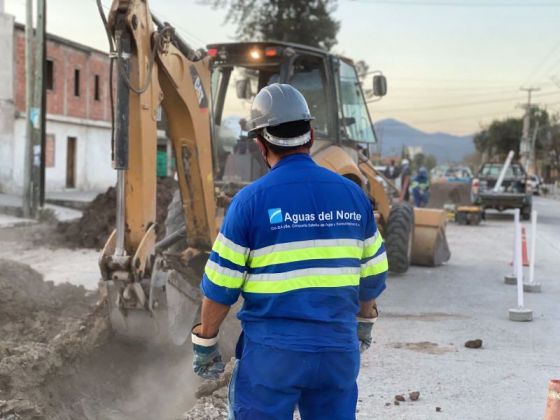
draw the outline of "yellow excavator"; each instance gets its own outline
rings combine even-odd
[[[315,118],[313,124],[316,136],[312,157],[318,163],[354,181],[366,191],[374,204],[377,220],[386,241],[390,270],[396,273],[406,273],[410,263],[435,266],[447,261],[450,255],[445,236],[445,215],[443,211],[413,209],[407,204],[393,203],[392,184],[376,171],[369,158],[370,150],[376,139],[366,102],[352,60],[315,48],[282,42],[248,42],[212,44],[204,51],[195,51],[178,35],[170,24],[162,22],[151,14],[146,0],[114,0],[107,19],[98,0],[98,5],[111,46],[112,66],[117,71],[114,108],[113,165],[117,172],[117,209],[116,228],[105,244],[99,263],[109,303],[112,326],[119,333],[127,336],[174,342],[179,345],[185,341],[196,318],[201,298],[198,287],[203,267],[228,205],[235,193],[267,172],[255,144],[247,136],[245,124],[252,98],[263,87],[274,82],[289,83],[303,93]],[[166,224],[166,238],[155,242],[157,125],[161,107],[166,115],[168,135],[173,145],[179,189],[170,206]],[[383,96],[387,90],[385,77],[377,74],[373,80],[374,95]],[[236,327],[233,318],[222,333],[233,336],[228,342],[235,343]]]

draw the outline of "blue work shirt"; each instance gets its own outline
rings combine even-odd
[[[242,292],[244,303],[238,315],[244,332],[251,341],[271,346],[299,351],[352,351],[358,348],[356,316],[359,311],[359,302],[377,298],[384,289],[387,272],[387,259],[383,242],[375,223],[372,205],[365,193],[354,182],[318,165],[306,154],[295,154],[282,158],[268,174],[240,191],[232,201],[210,255],[201,284],[202,293],[208,298],[221,304],[232,305]]]

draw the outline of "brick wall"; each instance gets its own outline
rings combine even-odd
[[[84,46],[75,44],[70,41],[66,42],[58,37],[52,37],[47,42],[47,48],[46,59],[53,61],[53,90],[47,90],[47,113],[52,114],[85,119],[109,121],[110,117],[109,87],[108,83],[109,73],[109,60],[106,54]],[[24,30],[21,26],[17,26],[14,36],[15,50],[15,67],[16,109],[21,112],[25,112],[25,35]],[[75,96],[75,70],[80,70],[80,96]],[[95,99],[95,75],[99,76],[99,100]]]

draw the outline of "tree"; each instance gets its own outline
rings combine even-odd
[[[362,83],[365,79],[368,73],[370,67],[368,63],[363,60],[359,60],[355,62],[355,67],[358,77]]]
[[[298,43],[330,50],[336,43],[336,37],[341,23],[332,18],[331,14],[335,11],[338,0],[206,0],[218,8],[229,7],[226,22],[237,24],[236,37],[241,41],[269,41],[273,40]]]
[[[550,167],[560,173],[560,115],[556,114],[550,118],[550,126],[547,134],[543,141],[541,142],[543,159]]]
[[[423,153],[418,153],[413,156],[412,162],[412,168],[417,171],[422,167],[426,167],[428,171],[434,168],[437,164],[437,158],[433,155],[429,154],[427,155]]]
[[[493,158],[503,159],[512,149],[519,157],[519,152],[523,126],[523,118],[508,118],[503,120],[494,120],[490,124],[475,135],[474,140],[477,151],[481,153],[484,159]],[[537,153],[542,151],[542,143],[550,125],[549,116],[546,110],[534,106],[531,110],[531,120],[530,135],[532,135],[538,121],[539,130],[537,131],[536,146]]]
[[[508,118],[503,120],[496,120],[491,122],[489,126],[481,130],[479,133],[475,134],[474,141],[477,150],[484,156],[505,156],[510,150],[514,150],[518,155],[522,131],[522,120],[519,118]]]

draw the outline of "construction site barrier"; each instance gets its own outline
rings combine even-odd
[[[556,420],[560,419],[560,380],[550,380],[548,388],[547,399],[544,420]]]
[[[537,211],[533,209],[531,216],[531,246],[530,250],[531,256],[530,255],[529,276],[529,282],[524,284],[524,291],[531,293],[537,293],[541,292],[541,284],[535,281],[535,275],[536,253],[536,242],[537,220]]]
[[[520,221],[520,210],[515,208],[514,219],[515,236],[514,271],[516,276],[517,294],[517,308],[509,309],[509,319],[512,321],[532,321],[533,317],[533,312],[529,309],[524,307],[523,269],[522,264],[522,229]]]

